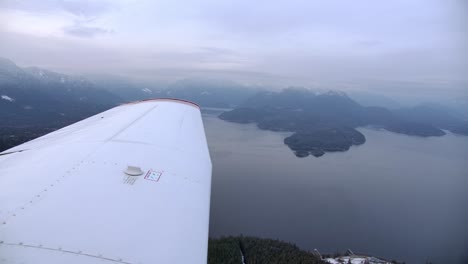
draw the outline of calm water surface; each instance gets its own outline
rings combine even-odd
[[[428,260],[437,263],[468,263],[461,260],[468,252],[468,138],[451,134],[436,138],[418,138],[365,128],[359,129],[368,138],[365,144],[341,153],[328,153],[322,157],[297,158],[282,141],[289,134],[259,130],[255,125],[244,125],[225,122],[212,115],[204,114],[204,122],[213,164],[213,172],[210,229],[211,236],[244,234],[290,241],[302,248],[310,250],[316,248],[323,253],[332,253],[350,248],[355,252],[362,252],[410,263],[424,263]]]

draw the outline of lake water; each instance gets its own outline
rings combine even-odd
[[[225,122],[210,114],[204,114],[204,122],[213,164],[213,171],[210,228],[210,236],[235,235],[242,234],[283,240],[294,243],[303,249],[310,250],[316,248],[323,253],[341,252],[349,248],[355,251],[412,263],[424,263],[428,260],[434,263],[467,263],[466,257],[462,262],[462,256],[468,256],[468,138],[451,134],[435,138],[421,138],[364,128],[358,129],[368,138],[365,144],[340,153],[327,153],[322,157],[297,158],[282,141],[289,134],[259,130],[254,124],[245,125]]]

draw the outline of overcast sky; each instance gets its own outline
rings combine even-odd
[[[244,83],[319,86],[329,83],[340,83],[343,87],[386,82],[390,83],[413,83],[433,89],[464,89],[467,81],[467,5],[465,0],[395,0],[387,1],[365,0],[254,0],[235,0],[231,1],[213,0],[144,0],[140,1],[124,0],[101,1],[81,0],[0,0],[0,56],[8,58],[23,66],[33,65],[67,73],[84,74],[93,72],[123,75],[138,79],[173,80],[186,77],[202,77],[227,78]]]

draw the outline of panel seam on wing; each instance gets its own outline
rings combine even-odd
[[[40,192],[36,194],[28,201],[18,208],[14,209],[9,213],[0,221],[1,223],[0,227],[7,225],[11,218],[17,216],[18,212],[25,210],[30,206],[35,204],[44,198],[46,194],[50,192],[49,190],[56,187],[60,182],[68,176],[74,174],[81,165],[95,152],[103,145],[100,145],[91,151],[78,162],[73,165],[72,168],[67,170],[57,178],[48,184]]]
[[[157,104],[146,111],[140,116],[125,126],[120,130],[108,139],[107,141],[111,141],[112,140],[129,128],[130,126],[134,124],[140,120],[148,114],[153,110],[159,106]]]
[[[8,246],[12,246],[28,248],[32,248],[42,250],[46,250],[58,252],[63,253],[78,255],[82,256],[95,258],[103,260],[110,261],[123,264],[133,264],[130,262],[126,262],[119,258],[114,258],[106,257],[102,255],[96,255],[88,253],[82,251],[78,251],[66,250],[60,247],[58,248],[46,247],[42,245],[37,245],[25,244],[21,242],[19,243],[10,243],[2,241],[0,241],[0,245]]]
[[[65,177],[72,174],[71,170],[76,170],[77,166],[78,167],[88,158],[103,145],[100,145],[90,152],[72,167],[72,169],[68,170],[53,181],[53,183],[49,183],[44,189],[35,195],[21,206],[18,208],[14,209],[10,212],[2,219],[0,220],[1,226],[5,226],[9,222],[12,217],[16,217],[19,211],[24,210],[28,207],[43,199],[45,194],[47,193],[49,189],[54,188],[56,184],[60,183],[62,178],[67,178]],[[106,142],[111,141],[116,137],[123,132],[130,126],[144,117],[153,110],[159,106],[155,105],[147,110],[141,115],[137,118],[128,124],[122,129],[109,138]]]

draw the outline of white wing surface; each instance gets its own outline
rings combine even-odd
[[[132,264],[175,263],[206,263],[207,251],[211,179],[211,164],[199,107],[188,102],[168,99],[158,99],[123,105],[94,116],[44,136],[0,153],[0,263],[72,263],[128,263]],[[134,176],[125,174],[130,165],[129,173],[142,175]]]

